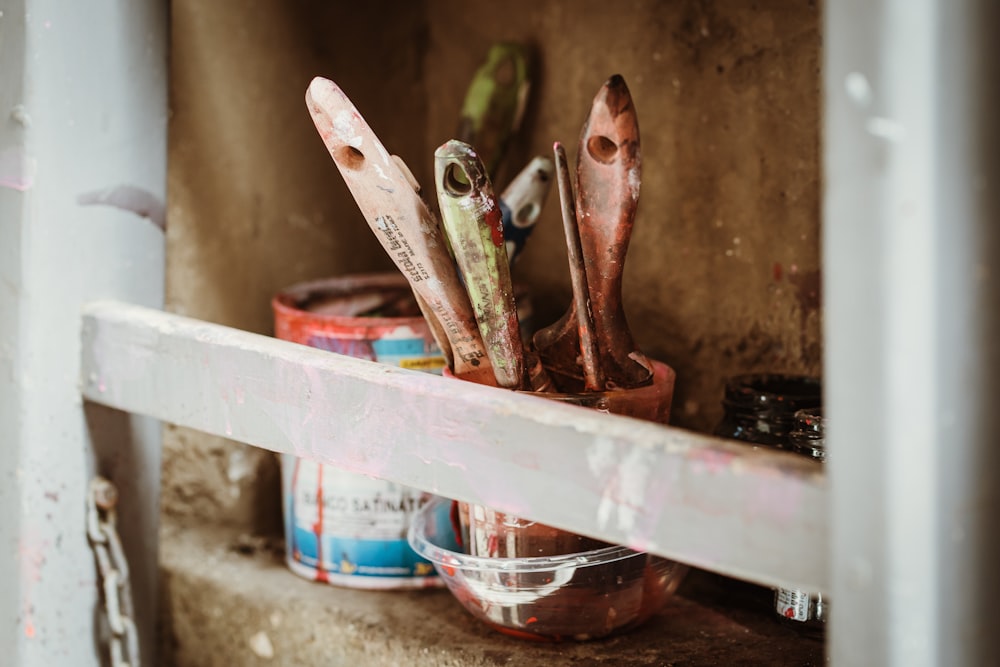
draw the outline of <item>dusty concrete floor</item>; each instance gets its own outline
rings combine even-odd
[[[619,667],[786,666],[807,667],[823,664],[823,643],[799,636],[777,623],[766,609],[771,596],[765,590],[698,571],[689,575],[678,595],[661,614],[630,634],[594,642],[551,644],[525,642],[498,634],[467,614],[447,590],[377,592],[338,588],[306,581],[287,570],[274,546],[240,537],[237,531],[167,528],[163,535],[163,646],[160,665],[189,667],[258,666],[348,666],[497,667],[505,665],[532,667],[576,667],[605,665]]]

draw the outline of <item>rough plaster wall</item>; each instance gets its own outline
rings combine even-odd
[[[609,75],[624,75],[639,114],[644,182],[623,285],[626,312],[640,348],[673,366],[678,373],[673,422],[691,429],[711,430],[720,418],[724,378],[752,370],[820,373],[822,355],[819,297],[819,119],[820,12],[815,2],[804,0],[674,0],[544,2],[515,0],[505,3],[501,21],[494,7],[447,0],[430,0],[430,46],[426,64],[429,113],[428,152],[449,137],[469,78],[492,40],[513,39],[533,43],[539,60],[522,143],[506,167],[515,171],[534,153],[550,155],[553,140],[563,141],[574,165],[579,134],[594,95]],[[517,276],[531,284],[540,326],[555,320],[570,303],[569,280],[557,197],[552,196],[517,269]]]
[[[611,73],[625,76],[639,112],[643,155],[643,189],[625,276],[625,306],[640,348],[678,370],[674,423],[707,431],[718,421],[724,379],[731,374],[762,370],[819,373],[821,361],[819,285],[819,8],[808,0],[543,1],[509,0],[499,14],[495,5],[441,0],[343,4],[174,0],[173,13],[167,305],[176,312],[268,334],[271,330],[270,296],[277,290],[299,280],[391,266],[372,236],[313,130],[301,97],[312,75],[325,75],[341,84],[389,149],[405,158],[424,187],[431,185],[432,150],[451,136],[468,81],[493,40],[516,39],[534,44],[539,60],[521,143],[514,146],[498,187],[534,153],[550,155],[553,140],[563,141],[575,162],[577,138],[595,92]],[[164,501],[168,514],[196,514],[252,526],[262,507],[278,508],[274,484],[253,484],[255,476],[275,480],[271,456],[181,429],[167,429]],[[538,324],[553,322],[569,303],[569,280],[557,199],[553,193],[516,273],[532,286]]]
[[[174,312],[261,333],[272,333],[271,296],[277,291],[299,281],[357,271],[388,269],[392,266],[366,225],[316,133],[303,101],[311,77],[322,74],[342,84],[386,143],[405,155],[420,152],[426,105],[421,87],[424,11],[420,3],[398,3],[387,0],[353,4],[349,11],[340,3],[318,2],[174,0],[171,4],[171,104],[169,170],[167,307]],[[276,530],[279,500],[274,458],[268,453],[184,429],[168,428],[165,434],[164,510],[174,516],[194,515],[262,530]]]

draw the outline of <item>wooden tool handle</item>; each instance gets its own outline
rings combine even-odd
[[[493,44],[488,53],[486,60],[477,70],[470,84],[461,111],[457,138],[475,148],[487,168],[487,172],[491,178],[495,178],[508,146],[511,136],[517,132],[523,116],[530,85],[530,50],[524,45],[511,42]]]
[[[373,232],[396,265],[408,279],[415,293],[438,321],[453,355],[453,371],[456,376],[488,384],[494,383],[492,370],[471,307],[447,252],[439,224],[410,182],[343,91],[332,81],[318,77],[311,82],[306,94],[306,103],[317,130]]]
[[[620,301],[622,271],[632,232],[641,181],[641,161],[638,123],[631,97],[623,78],[616,75],[605,83],[595,98],[588,118],[582,129],[577,160],[577,214],[591,288],[604,300]]]
[[[632,98],[623,78],[615,74],[604,84],[594,99],[590,113],[582,129],[577,160],[577,216],[595,322],[597,339],[609,380],[620,386],[632,386],[650,379],[648,366],[636,362],[636,356],[640,357],[627,323],[622,303],[622,281],[625,259],[632,233],[641,180],[641,160],[638,121]]]
[[[443,225],[462,275],[483,340],[499,386],[515,389],[525,389],[529,385],[525,369],[523,349],[503,235],[500,209],[484,166],[475,150],[463,141],[451,140],[435,151],[435,180]]]
[[[605,389],[605,377],[601,367],[589,288],[574,200],[574,195],[565,150],[561,143],[557,142],[553,146],[563,223],[566,237],[573,298],[573,309],[576,319],[585,387],[586,391],[601,391]]]
[[[523,248],[539,217],[554,178],[553,160],[543,156],[535,156],[517,175],[504,190],[500,197],[504,217],[503,224],[504,235],[509,261],[512,266]]]

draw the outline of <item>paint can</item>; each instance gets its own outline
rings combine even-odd
[[[434,496],[396,483],[367,477],[286,454],[282,456],[282,486],[287,565],[293,572],[309,579],[347,587],[373,589],[407,589],[441,585],[432,564],[412,551],[406,540],[409,523],[417,511]],[[276,338],[403,368],[439,373],[446,363],[417,307],[406,279],[397,272],[353,275],[299,284],[277,294],[272,301]]]

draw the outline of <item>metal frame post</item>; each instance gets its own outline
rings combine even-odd
[[[0,408],[0,570],[0,637],[5,665],[96,665],[106,660],[107,646],[102,645],[101,600],[84,521],[88,479],[97,472],[111,478],[121,490],[119,512],[145,658],[151,663],[155,619],[160,427],[154,420],[93,408],[85,411],[79,387],[81,304],[92,299],[109,297],[162,308],[164,272],[163,233],[166,169],[166,4],[155,0],[144,2],[61,3],[54,0],[2,0],[0,8]]]
[[[1000,279],[997,220],[1000,207],[998,130],[1000,73],[996,28],[1000,23],[998,5],[987,0],[844,0],[825,3],[825,157],[824,252],[826,312],[825,398],[830,422],[832,613],[829,653],[834,665],[980,665],[1000,663],[1000,640],[991,603],[1000,595],[1000,544],[994,527],[1000,508],[1000,453],[989,420],[1000,396],[998,302]]]

